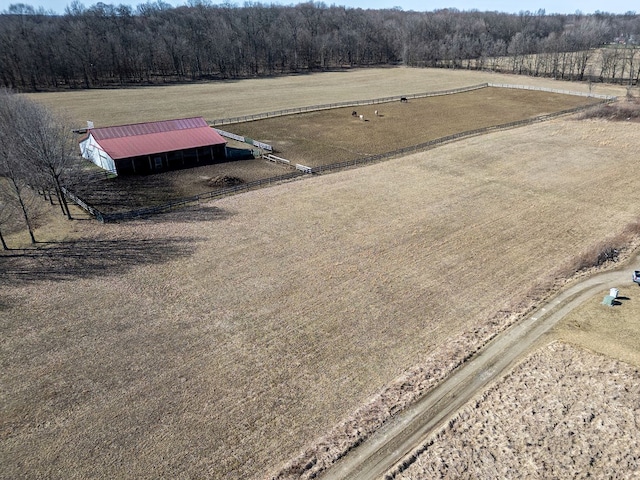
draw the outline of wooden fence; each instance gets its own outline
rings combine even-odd
[[[214,129],[217,133],[224,137],[233,139],[237,141],[243,142],[270,152],[274,150],[271,145],[261,142],[242,136],[216,128]]]
[[[310,174],[318,174],[345,169],[381,161],[392,158],[433,148],[439,145],[463,138],[500,130],[508,129],[541,122],[560,116],[578,112],[592,107],[592,105],[585,105],[528,119],[511,122],[450,135],[426,142],[381,154],[363,157],[348,161],[313,167],[309,167],[302,165],[296,165],[296,170],[284,175],[254,181],[205,193],[190,197],[182,198],[157,206],[116,213],[105,213],[92,206],[67,189],[62,188],[66,196],[94,216],[101,222],[114,222],[143,217],[165,212],[204,200],[219,198],[238,193],[301,177]],[[519,88],[587,96],[600,99],[602,103],[608,103],[615,100],[614,96],[590,94],[586,95],[578,92],[556,91],[542,87],[535,87],[493,84],[485,84],[457,91],[465,91],[492,86],[504,88]],[[417,98],[417,96],[408,96],[408,98]]]
[[[80,198],[74,193],[65,187],[61,187],[63,194],[69,199],[93,216],[99,221],[103,224],[105,221],[103,213]]]
[[[403,98],[411,99],[456,94],[480,89],[489,87],[519,89],[534,90],[555,93],[584,96],[607,100],[612,100],[616,98],[612,96],[592,93],[587,93],[542,87],[510,84],[483,83],[475,85],[446,90],[420,93],[399,95],[366,100],[342,102],[301,107],[249,115],[214,120],[209,122],[211,126],[246,122],[268,118],[331,109],[393,102],[398,101]]]
[[[441,91],[399,95],[365,100],[340,102],[336,103],[308,106],[262,113],[214,120],[209,122],[211,126],[239,123],[275,117],[338,108],[394,102],[404,98],[411,99],[454,94],[486,88],[488,84],[485,83],[476,85]]]
[[[503,88],[527,90],[538,91],[568,95],[581,96],[594,98],[611,101],[615,100],[617,97],[609,95],[599,94],[588,92],[579,92],[567,90],[525,85],[505,84],[488,83],[487,87]]]
[[[271,154],[267,154],[262,156],[262,158],[269,161],[276,163],[280,163],[288,165],[290,165],[290,161],[281,157]]]
[[[320,166],[312,168],[310,173],[319,174],[353,167],[359,165],[369,164],[412,153],[427,150],[446,143],[460,139],[490,132],[509,129],[541,122],[561,116],[578,112],[592,107],[592,105],[581,106],[531,118],[472,130],[450,135],[422,143],[381,154],[364,157],[349,161]],[[614,100],[617,97],[608,97],[601,102],[606,103]]]

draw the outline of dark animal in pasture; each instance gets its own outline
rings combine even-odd
[[[408,101],[407,97],[401,97],[400,102],[408,102]]]
[[[359,115],[357,113],[354,109],[354,111],[352,111],[351,115],[355,117]]]

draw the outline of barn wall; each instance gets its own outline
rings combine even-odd
[[[189,168],[216,163],[223,162],[226,160],[225,151],[225,144],[195,148],[191,149],[174,151],[129,158],[117,159],[116,163],[118,174],[122,175],[159,173],[159,172]]]
[[[87,159],[101,168],[117,175],[116,165],[113,159],[104,151],[93,137],[91,134],[90,136],[79,144],[82,157]]]

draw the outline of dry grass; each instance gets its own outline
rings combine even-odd
[[[362,441],[385,419],[414,400],[477,350],[489,338],[529,311],[533,305],[546,297],[552,289],[558,288],[566,279],[587,274],[607,262],[614,262],[629,255],[630,249],[637,248],[640,222],[634,220],[618,227],[619,233],[606,237],[581,250],[577,242],[572,242],[567,238],[567,245],[572,244],[576,250],[566,260],[549,269],[527,291],[515,296],[508,296],[512,300],[486,323],[455,337],[451,337],[446,345],[437,350],[427,361],[407,371],[373,397],[348,419],[336,427],[312,447],[303,452],[278,473],[278,478],[311,478],[342,456],[350,447]],[[507,284],[511,290],[518,280],[510,279]],[[588,137],[581,136],[581,141]]]
[[[603,289],[602,293],[571,313],[555,329],[553,333],[554,338],[628,363],[640,368],[640,289],[637,285],[612,285],[608,288],[619,288],[619,305],[612,307],[605,306],[601,303],[605,295],[609,294],[609,289]]]
[[[640,444],[637,433],[640,416],[640,407],[637,400],[640,393],[640,372],[626,364],[560,343],[553,343],[531,355],[496,385],[471,402],[425,445],[414,453],[411,466],[394,477],[399,479],[470,478],[636,478],[640,475]]]
[[[247,182],[285,175],[292,171],[291,167],[259,159],[228,162],[144,176],[121,176],[106,180],[102,178],[99,182],[82,181],[75,183],[71,188],[78,196],[99,210],[106,213],[119,212],[156,205],[161,205],[177,199],[189,197],[222,188],[224,185],[216,184],[215,179],[223,177],[232,178]]]
[[[623,285],[609,285],[619,288],[618,305],[611,307],[602,305],[602,298],[610,292],[608,287],[565,317],[541,343],[551,342],[532,354],[504,378],[465,407],[439,432],[410,456],[388,476],[402,479],[443,478],[508,478],[603,477],[613,475],[619,478],[636,478],[640,473],[640,459],[636,436],[640,414],[637,402],[640,356],[640,289],[629,280]],[[631,224],[628,230],[637,232],[637,224]]]
[[[619,100],[614,103],[599,106],[591,108],[583,113],[580,117],[584,118],[603,118],[616,121],[633,121],[637,122],[640,118],[640,99],[631,97],[625,99]]]
[[[252,192],[146,221],[118,225],[76,224],[85,240],[41,257],[1,257],[0,324],[1,331],[0,454],[4,479],[22,476],[60,478],[166,477],[261,478],[274,471],[367,403],[400,376],[423,365],[425,382],[450,367],[448,349],[462,337],[480,344],[512,310],[531,304],[526,295],[575,255],[636,220],[640,212],[628,195],[640,187],[640,164],[627,161],[640,153],[640,133],[628,123],[558,121],[477,137],[385,163]]]
[[[596,242],[585,251],[579,252],[562,267],[561,272],[563,277],[569,277],[574,273],[592,269],[594,267],[598,267],[609,262],[617,262],[622,252],[630,246],[635,244],[640,237],[640,219],[629,223],[613,235],[602,239]]]
[[[87,120],[93,120],[96,126],[115,125],[193,116],[202,116],[208,120],[273,111],[287,108],[356,100],[363,100],[405,94],[438,91],[487,82],[534,85],[588,93],[588,84],[584,84],[463,70],[453,72],[443,69],[390,68],[386,69],[366,69],[265,79],[217,82],[180,86],[166,86],[146,87],[115,90],[85,90],[68,92],[28,94],[30,98],[47,105],[63,110],[82,127]],[[596,93],[624,96],[627,90],[620,86],[598,85]]]
[[[36,240],[42,242],[65,240],[74,232],[78,230],[77,225],[73,225],[67,221],[56,201],[52,205],[46,200],[31,189],[24,189],[22,193],[31,223],[37,231]],[[29,237],[22,212],[16,199],[10,195],[4,199],[8,200],[4,207],[2,218],[3,222],[0,227],[9,247],[21,247],[29,244]],[[88,215],[83,211],[70,204],[74,216],[78,219],[89,219]],[[0,188],[5,187],[2,183],[3,179],[0,178]]]

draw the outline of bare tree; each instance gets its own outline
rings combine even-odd
[[[70,126],[58,116],[46,108],[24,97],[2,89],[0,93],[0,175],[3,179],[3,186],[11,198],[15,200],[21,212],[28,230],[32,243],[36,242],[33,230],[31,201],[35,194],[35,189],[47,191],[55,191],[64,214],[72,219],[62,187],[62,177],[69,169],[77,156]]]
[[[15,124],[17,112],[16,96],[3,89],[0,93],[0,176],[4,182],[2,186],[6,188],[6,193],[16,200],[19,206],[30,236],[31,243],[35,244],[36,242],[28,206],[26,193],[29,187],[26,180],[27,176],[25,166],[15,154],[16,146]]]
[[[11,212],[9,203],[9,199],[2,194],[1,187],[0,189],[0,243],[2,246],[3,250],[9,250],[6,242],[2,232],[6,223],[11,219]],[[0,178],[0,183],[4,180]]]
[[[31,219],[27,193],[29,188],[24,178],[19,164],[14,157],[7,153],[8,146],[4,140],[5,135],[0,135],[0,175],[4,181],[2,187],[6,190],[6,194],[14,198],[18,205],[28,231],[32,245],[36,243],[36,241],[33,230],[33,224]]]
[[[75,143],[72,136],[72,129],[66,120],[43,106],[20,96],[15,102],[18,106],[20,112],[15,116],[16,127],[14,133],[16,138],[15,147],[19,157],[27,170],[25,174],[31,186],[46,189],[53,189],[60,201],[61,207],[68,220],[72,218],[62,187],[62,177],[72,167],[77,156]]]

